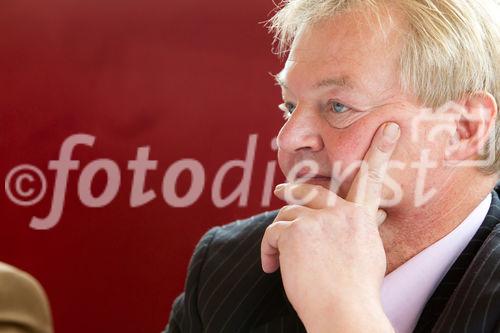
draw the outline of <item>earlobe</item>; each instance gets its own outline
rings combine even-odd
[[[445,153],[445,160],[451,164],[456,164],[462,161],[470,160],[483,153],[484,148],[486,144],[495,131],[495,126],[498,109],[495,99],[492,95],[486,92],[476,92],[468,96],[463,102],[464,107],[463,109],[465,113],[460,115],[460,119],[456,123],[456,131],[451,138]]]

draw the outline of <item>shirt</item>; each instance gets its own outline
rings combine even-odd
[[[382,306],[386,315],[397,333],[411,333],[414,329],[423,310],[428,300],[452,265],[470,241],[485,219],[491,203],[491,192],[468,216],[465,220],[452,231],[441,239],[419,253],[389,274],[384,278],[381,293]]]

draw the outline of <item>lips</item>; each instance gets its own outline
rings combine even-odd
[[[305,169],[301,169],[296,175],[296,180],[299,179],[304,179],[304,178],[312,180],[330,180],[331,178],[332,177],[322,174],[315,174],[311,173],[309,168],[303,168]]]
[[[329,177],[321,175],[305,174],[306,175],[297,176],[297,179],[305,179],[303,178],[314,180],[329,180],[332,178],[330,177]]]
[[[303,177],[298,177],[294,180],[304,180],[307,182],[305,183],[320,182],[330,182],[332,179],[329,177],[322,176],[318,175],[312,176],[313,175],[308,175]]]

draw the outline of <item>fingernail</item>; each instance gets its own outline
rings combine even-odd
[[[398,139],[400,132],[400,130],[399,125],[393,122],[390,122],[385,125],[385,127],[383,133],[386,138],[392,141],[396,141]]]
[[[287,184],[279,184],[275,187],[275,191],[279,191],[283,189],[286,185]]]

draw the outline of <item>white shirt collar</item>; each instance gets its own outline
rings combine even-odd
[[[465,248],[481,225],[488,212],[491,202],[491,192],[469,215],[465,220],[452,231],[440,240],[425,249],[396,269],[384,278],[381,293],[382,304],[385,312],[397,333],[411,333],[415,327],[426,303],[454,262]]]

